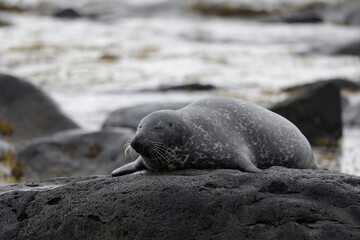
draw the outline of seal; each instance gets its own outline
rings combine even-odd
[[[130,143],[130,147],[141,155],[136,160],[113,171],[111,176],[118,176],[145,169],[153,170],[196,169],[237,169],[247,172],[255,173],[272,166],[281,166],[300,169],[317,169],[309,142],[296,126],[286,119],[279,115],[255,104],[237,99],[217,97],[203,99],[192,103],[179,110],[162,110],[151,113],[142,119],[138,126],[136,134]]]

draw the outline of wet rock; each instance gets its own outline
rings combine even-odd
[[[264,9],[258,9],[250,5],[246,5],[241,3],[237,4],[236,2],[216,1],[205,1],[199,0],[189,4],[189,9],[194,12],[200,13],[200,14],[213,16],[230,17],[258,18],[267,16],[275,14],[275,10],[263,8]]]
[[[114,178],[107,176],[92,176],[54,179],[42,181],[34,181],[0,188],[0,234],[4,240],[11,239],[290,239],[356,239],[360,234],[359,224],[360,204],[360,177],[323,171],[287,169],[275,167],[256,174],[245,173],[235,170],[188,170],[158,173],[150,173],[146,172]]]
[[[299,13],[292,15],[281,17],[279,21],[291,24],[302,23],[319,23],[323,22],[322,15],[317,12],[313,11],[311,12]]]
[[[161,103],[145,104],[131,107],[121,108],[112,112],[105,121],[103,125],[103,129],[111,127],[122,127],[136,129],[138,125],[142,118],[151,113],[155,111],[166,109],[176,110],[184,107],[190,103],[188,102],[178,102],[176,103]]]
[[[60,133],[52,137],[37,140],[36,142],[30,144],[19,151],[17,158],[21,164],[27,167],[26,176],[30,178],[38,177],[45,178],[64,176],[99,174],[108,174],[116,168],[130,162],[130,157],[126,158],[124,154],[124,146],[128,140],[132,138],[134,134],[132,130],[128,129],[119,129],[108,129],[96,132],[91,132],[80,130],[72,130]],[[134,159],[138,156],[135,152],[131,152]]]
[[[315,89],[322,85],[326,83],[330,83],[334,84],[339,88],[343,90],[344,89],[349,90],[356,91],[360,90],[360,82],[358,81],[354,81],[344,78],[332,78],[334,79],[322,80],[318,80],[308,83],[300,85],[289,87],[284,89],[284,91],[288,91],[291,92],[295,91],[299,91]]]
[[[356,103],[358,104],[350,105],[345,107],[343,113],[343,121],[344,125],[351,126],[360,126],[360,103]]]
[[[271,110],[281,115],[294,123],[307,138],[311,144],[317,145],[320,144],[330,144],[335,143],[342,135],[341,104],[341,99],[339,87],[336,84],[324,82],[315,87],[302,92],[296,96],[275,105],[271,107]]]
[[[10,142],[22,143],[26,141],[65,130],[78,128],[78,125],[66,116],[63,113],[55,102],[45,93],[37,87],[26,81],[10,75],[0,74],[0,136]]]
[[[178,85],[172,86],[160,86],[158,90],[161,91],[207,91],[216,89],[216,87],[210,84],[191,83],[189,84]]]
[[[53,12],[52,16],[59,18],[64,18],[71,19],[80,18],[81,16],[81,15],[77,10],[70,8],[67,8],[63,9],[59,9]]]
[[[336,46],[332,49],[330,50],[330,54],[335,55],[350,55],[359,56],[360,58],[360,39],[358,40],[356,40],[342,44],[338,46]]]

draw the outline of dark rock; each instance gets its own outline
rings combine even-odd
[[[70,8],[67,8],[63,9],[59,9],[55,11],[52,15],[55,17],[60,18],[64,18],[71,19],[80,18],[81,16],[77,10]]]
[[[184,107],[190,103],[187,102],[179,102],[175,103],[161,103],[145,104],[131,107],[121,108],[112,112],[105,121],[102,128],[115,127],[124,127],[128,128],[137,129],[137,127],[142,118],[151,113],[155,111],[166,109],[176,110]]]
[[[64,115],[55,102],[41,90],[27,81],[8,75],[0,74],[0,136],[10,142],[14,141],[18,143],[21,142],[52,134],[61,131],[71,129],[78,128],[78,125]]]
[[[195,1],[189,5],[189,9],[194,12],[199,13],[205,15],[215,16],[228,17],[235,17],[254,18],[263,17],[275,14],[275,12],[270,9],[257,9],[251,6],[247,6],[243,4],[236,4],[236,2],[226,3],[228,2],[200,1]]]
[[[330,83],[335,84],[338,88],[342,89],[351,90],[355,91],[360,90],[360,82],[352,81],[345,78],[332,78],[334,79],[324,80],[317,80],[313,82],[295,86],[289,87],[284,89],[284,91],[293,91],[306,90],[308,91],[312,89],[315,89],[322,85],[326,83]]]
[[[304,13],[299,13],[294,15],[282,17],[282,21],[286,23],[292,23],[290,24],[301,23],[319,23],[323,22],[322,16],[319,13],[315,12],[308,12]]]
[[[27,171],[26,176],[31,178],[36,177],[45,178],[65,176],[101,174],[109,174],[116,168],[130,162],[130,159],[125,157],[123,148],[127,141],[132,138],[134,134],[132,130],[128,129],[108,129],[97,132],[90,132],[75,130],[63,132],[51,137],[40,139],[21,150],[17,157],[18,161],[23,165],[27,167]],[[134,151],[132,155],[134,159],[138,156]]]
[[[343,124],[349,126],[360,126],[360,103],[358,103],[354,105],[350,105],[346,107],[345,108],[343,111]]]
[[[323,171],[287,169],[275,167],[256,174],[246,173],[235,170],[188,170],[158,173],[147,173],[133,174],[115,178],[107,176],[96,176],[65,178],[23,183],[0,188],[0,234],[4,240],[11,239],[315,239],[357,239],[360,234],[360,177]]]
[[[216,89],[216,87],[210,84],[191,83],[190,84],[186,84],[173,86],[160,86],[158,90],[161,91],[207,91]]]
[[[271,110],[281,115],[294,123],[307,138],[311,144],[317,145],[318,144],[334,144],[342,135],[341,104],[340,90],[337,85],[333,83],[329,83],[325,82],[307,90],[294,97],[277,104],[271,107]]]
[[[331,51],[330,49],[330,54],[337,55],[350,55],[359,56],[360,58],[360,40],[356,40],[354,41],[348,42],[343,44],[339,46],[334,47]]]

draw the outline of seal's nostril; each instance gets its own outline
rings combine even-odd
[[[141,141],[144,137],[145,136],[140,135],[136,135],[130,143],[131,147],[136,150],[140,145]]]

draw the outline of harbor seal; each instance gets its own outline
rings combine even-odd
[[[196,101],[178,110],[162,110],[151,113],[141,120],[135,136],[130,143],[131,148],[141,155],[136,160],[113,171],[111,176],[118,176],[145,169],[155,170],[192,169],[213,169],[217,168],[228,169],[238,169],[242,171],[255,173],[272,166],[281,166],[300,169],[317,169],[309,142],[296,126],[286,119],[279,115],[255,104],[237,99],[217,97],[213,97]]]

